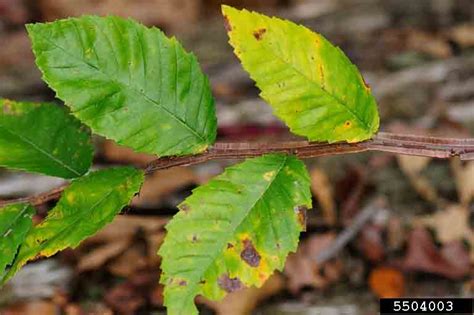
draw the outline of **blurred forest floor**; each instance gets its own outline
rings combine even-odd
[[[417,296],[473,296],[474,234],[472,228],[474,208],[474,162],[451,161],[371,153],[308,160],[314,198],[314,209],[308,213],[308,231],[304,233],[297,253],[290,255],[283,273],[276,273],[262,289],[249,288],[232,294],[219,303],[198,299],[203,314],[237,315],[241,314],[296,315],[323,314],[378,314],[378,297]],[[378,101],[382,123],[381,130],[397,132],[471,138],[474,133],[474,0],[233,0],[226,3],[288,18],[301,23],[322,34],[342,48],[363,73]],[[67,250],[51,258],[28,264],[0,293],[0,314],[166,314],[162,305],[162,288],[158,283],[160,258],[155,254],[164,236],[163,226],[176,211],[176,205],[199,186],[235,160],[160,171],[148,178],[140,195],[112,224],[74,250]],[[288,129],[272,115],[270,107],[258,98],[258,91],[233,54],[227,40],[217,0],[23,0],[0,0],[0,96],[19,100],[50,101],[55,97],[40,79],[23,25],[28,22],[45,21],[81,14],[113,14],[133,17],[146,24],[159,26],[169,35],[176,35],[188,50],[194,51],[211,80],[218,107],[219,139],[231,141],[277,141],[289,137]],[[61,179],[15,172],[0,171],[0,197],[7,198],[36,194],[62,184]],[[144,165],[154,158],[118,146],[97,137],[95,164],[97,168],[118,164]],[[53,203],[40,207],[36,220],[41,220]]]

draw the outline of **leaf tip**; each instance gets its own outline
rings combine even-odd
[[[237,10],[236,9],[230,6],[224,4],[224,5],[221,6],[221,10],[224,18],[224,25],[227,32],[231,32],[233,30],[232,23],[231,25],[229,16],[232,12],[233,10]]]

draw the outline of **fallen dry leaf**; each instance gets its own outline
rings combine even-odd
[[[123,146],[118,145],[117,143],[111,140],[106,139],[102,143],[100,152],[104,159],[111,162],[115,163],[124,164],[131,164],[140,167],[144,167],[149,163],[157,158],[156,156],[142,153],[136,153],[133,149]]]
[[[426,177],[420,173],[424,170],[431,160],[431,158],[427,157],[422,157],[401,155],[397,155],[397,159],[400,167],[403,172],[409,179],[410,183],[419,195],[426,200],[434,204],[439,204],[440,202],[437,191],[436,190]]]
[[[302,288],[307,287],[321,288],[326,286],[330,282],[321,273],[321,268],[324,266],[319,266],[316,262],[316,258],[318,254],[332,244],[336,236],[335,234],[331,233],[315,235],[301,242],[297,252],[289,255],[285,266],[284,273],[288,279],[288,289],[294,294],[298,293]],[[332,276],[333,280],[336,277]],[[327,262],[330,264],[334,262]]]
[[[458,25],[449,30],[448,35],[452,40],[462,47],[473,47],[474,45],[474,24],[472,23],[468,23],[464,24]]]
[[[150,302],[152,305],[157,306],[163,306],[164,300],[163,294],[164,288],[164,286],[160,284],[157,284],[152,290],[149,296]]]
[[[462,205],[468,206],[471,201],[474,197],[474,162],[472,161],[468,162],[464,167],[461,162],[461,161],[457,159],[452,159],[451,164],[452,168],[455,175],[456,185],[458,191],[459,199]]]
[[[372,262],[379,262],[384,258],[385,254],[385,247],[382,235],[383,231],[382,227],[372,224],[365,226],[360,232],[357,242],[358,247],[366,258]]]
[[[405,291],[405,282],[403,274],[399,270],[389,267],[379,267],[371,271],[368,282],[372,292],[380,298],[397,298],[403,296]]]
[[[109,243],[107,243],[94,249],[89,253],[81,257],[76,268],[78,272],[82,272],[90,270],[95,270],[102,266],[108,261],[124,252],[129,246],[131,240],[126,238],[122,238]]]
[[[12,305],[5,309],[0,313],[3,315],[39,315],[37,314],[46,315],[53,315],[60,314],[60,308],[51,301],[35,300],[37,301],[31,301]]]
[[[6,23],[16,25],[22,25],[28,22],[29,16],[28,7],[24,1],[12,0],[0,0],[0,20]]]
[[[139,1],[121,0],[89,0],[80,2],[68,0],[38,0],[39,6],[42,15],[46,20],[50,21],[72,16],[78,16],[86,14],[105,15],[115,15],[133,18],[147,25],[157,25],[176,31],[190,29],[190,24],[198,20],[200,12],[201,1],[191,0],[143,0]]]
[[[458,270],[464,270],[469,271],[471,262],[468,251],[464,245],[461,241],[451,241],[443,246],[441,249],[441,254],[452,266]]]
[[[402,170],[405,174],[410,175],[416,176],[417,175],[427,167],[431,160],[431,158],[427,157],[423,157],[403,155],[397,155],[397,158],[400,166]]]
[[[446,243],[458,240],[464,240],[471,241],[473,236],[473,232],[470,226],[469,219],[469,209],[459,205],[449,205],[446,209],[438,211],[434,214],[423,218],[420,221],[425,225],[434,229],[437,239],[442,243]]]
[[[64,310],[65,315],[91,315],[95,314],[106,315],[112,315],[114,314],[112,310],[103,304],[99,302],[88,302],[86,306],[73,303],[67,305]]]
[[[79,256],[77,268],[79,272],[97,269],[107,263],[107,267],[109,271],[116,275],[126,277],[145,266],[158,265],[160,261],[160,257],[156,253],[163,240],[165,233],[163,227],[167,223],[168,219],[160,217],[131,215],[127,216],[116,216],[112,223],[95,235],[83,242],[78,252],[83,254]]]
[[[169,218],[164,217],[142,216],[136,215],[119,215],[114,218],[113,222],[108,225],[98,233],[85,241],[85,244],[89,243],[112,242],[118,239],[131,238],[135,235],[137,231],[141,230],[146,234],[151,234],[162,231],[169,219]]]
[[[333,189],[330,181],[326,173],[322,169],[318,168],[313,168],[310,175],[311,177],[311,189],[318,202],[321,207],[324,218],[327,224],[332,225],[336,224],[336,209]]]
[[[419,271],[437,274],[452,279],[459,279],[469,274],[470,270],[469,266],[466,268],[459,268],[459,264],[453,264],[452,260],[464,260],[466,256],[469,257],[469,254],[467,250],[461,250],[457,247],[455,251],[451,249],[447,251],[458,255],[447,259],[443,254],[442,251],[437,248],[434,243],[429,232],[424,227],[415,227],[408,237],[408,249],[405,257],[401,262],[401,267],[408,271]]]
[[[146,303],[145,297],[137,293],[134,286],[127,282],[125,282],[116,286],[112,289],[106,294],[105,299],[106,303],[113,309],[121,314],[135,314],[139,307],[140,307]]]
[[[105,303],[119,314],[136,314],[136,311],[147,302],[148,292],[156,285],[157,277],[157,270],[151,269],[142,269],[144,270],[139,270],[128,278],[127,281],[117,285],[107,292],[105,296]]]
[[[367,169],[359,165],[350,169],[343,180],[338,185],[338,199],[343,201],[340,208],[341,208],[340,212],[341,220],[344,226],[350,225],[361,209],[361,202],[368,184],[368,173]]]
[[[407,43],[407,48],[427,54],[437,58],[449,58],[452,54],[451,48],[447,40],[443,37],[439,35],[417,30],[412,29],[408,30]]]
[[[158,250],[163,242],[163,241],[165,237],[165,233],[163,232],[157,232],[159,233],[150,234],[146,236],[148,256],[148,259],[151,265],[157,265],[159,264],[161,260],[161,256],[157,255]]]
[[[221,301],[211,301],[203,298],[199,298],[199,302],[203,303],[215,311],[217,315],[243,315],[252,314],[252,312],[258,305],[262,301],[283,290],[284,286],[284,282],[283,277],[279,274],[274,274],[267,280],[261,288],[256,288],[254,287],[241,289],[229,294]]]
[[[134,274],[138,271],[149,266],[149,262],[147,258],[148,254],[142,250],[140,244],[136,244],[126,250],[123,254],[119,256],[111,262],[107,266],[108,271],[117,276],[124,277],[129,277]]]

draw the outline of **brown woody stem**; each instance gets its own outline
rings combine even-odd
[[[380,132],[372,139],[367,141],[355,143],[336,143],[332,144],[303,141],[288,141],[272,143],[234,143],[218,142],[207,151],[197,155],[189,156],[160,158],[152,162],[147,166],[146,170],[147,174],[157,170],[178,166],[183,166],[197,164],[212,160],[233,159],[245,158],[259,156],[263,154],[274,153],[292,154],[304,159],[318,157],[328,155],[333,155],[364,152],[367,151],[377,151],[408,155],[432,157],[435,158],[449,158],[458,156],[463,160],[474,160],[474,138],[464,139],[431,137],[410,135],[404,135]]]
[[[146,174],[150,174],[155,171],[174,167],[198,164],[213,160],[238,159],[258,156],[270,153],[279,153],[295,155],[303,159],[331,155],[355,153],[370,151],[376,151],[407,155],[431,157],[444,159],[458,156],[462,160],[474,160],[474,138],[460,139],[396,134],[380,132],[373,139],[356,143],[336,143],[332,144],[303,141],[285,141],[272,143],[228,142],[217,142],[205,152],[200,154],[189,156],[159,158],[151,162],[145,169]],[[10,200],[0,201],[0,206],[18,202],[30,202],[35,206],[58,198],[66,186],[61,186],[49,192],[34,196]]]

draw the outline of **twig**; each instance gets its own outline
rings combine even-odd
[[[32,196],[13,199],[0,201],[0,207],[10,204],[15,203],[23,203],[21,202],[29,203],[34,206],[37,206],[45,203],[52,200],[58,199],[61,195],[64,190],[68,185],[69,184],[65,184],[65,185],[60,186],[51,190],[47,192]]]
[[[217,142],[205,152],[200,154],[189,156],[157,158],[145,167],[145,173],[150,174],[155,171],[180,166],[194,165],[213,160],[238,159],[259,156],[263,154],[276,153],[291,154],[303,159],[332,155],[377,151],[408,155],[423,156],[438,158],[449,158],[458,156],[463,160],[474,160],[474,138],[462,139],[433,137],[410,135],[403,135],[381,132],[371,140],[355,143],[317,143],[305,141],[285,141],[273,143],[259,143]],[[52,191],[40,195],[4,201],[0,201],[0,206],[18,202],[31,202],[37,205],[56,198],[60,195],[64,187],[60,187]]]
[[[218,142],[207,151],[201,154],[192,156],[161,158],[151,162],[146,168],[146,172],[150,173],[156,170],[178,166],[183,166],[197,164],[212,160],[255,157],[263,154],[274,153],[279,153],[292,154],[302,158],[311,158],[329,155],[333,155],[364,152],[365,151],[377,151],[408,155],[423,156],[438,158],[449,158],[457,156],[464,160],[469,160],[474,159],[474,138],[462,139],[433,137],[410,135],[403,135],[381,132],[372,139],[367,141],[356,143],[336,143],[332,144],[303,141],[292,141],[278,142],[269,144],[265,143],[232,143]]]

